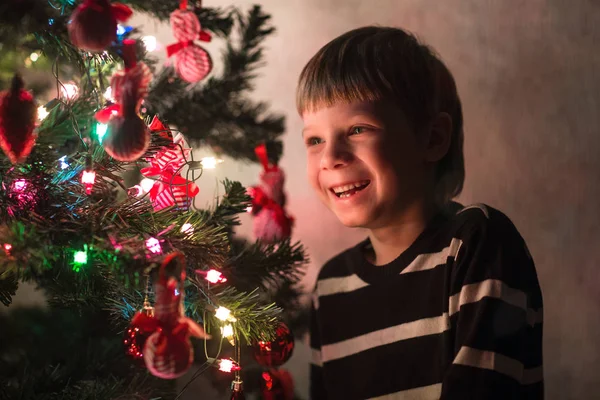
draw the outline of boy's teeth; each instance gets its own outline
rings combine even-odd
[[[347,197],[351,194],[349,193],[344,193],[356,188],[358,188],[366,185],[370,182],[368,181],[361,181],[355,183],[337,187],[332,188],[333,191],[340,197]]]

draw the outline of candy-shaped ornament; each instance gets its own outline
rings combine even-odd
[[[207,32],[202,30],[199,20],[193,11],[187,9],[187,0],[180,1],[180,8],[172,12],[170,16],[170,20],[174,36],[177,40],[177,43],[167,46],[167,53],[168,57],[174,57],[174,68],[179,77],[184,80],[192,83],[197,82],[203,79],[209,74],[212,69],[212,59],[206,50],[195,43],[196,40],[211,41],[211,36]]]
[[[119,3],[111,3],[107,0],[85,0],[72,12],[68,27],[69,36],[72,43],[80,49],[92,52],[100,52],[106,49],[110,44],[116,40],[117,34],[117,22],[125,22],[132,14],[132,10],[128,7]]]
[[[13,164],[25,161],[35,143],[36,136],[34,130],[37,117],[37,107],[33,98],[32,94],[24,89],[24,83],[22,79],[19,75],[15,75],[12,81],[11,88],[0,93],[0,146],[4,152]]]

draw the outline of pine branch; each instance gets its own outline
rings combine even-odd
[[[236,255],[231,258],[224,270],[226,275],[231,279],[233,285],[242,290],[248,290],[248,288],[259,287],[267,291],[273,287],[277,288],[286,283],[297,284],[305,273],[305,267],[308,262],[303,246],[299,243],[291,244],[289,239],[276,244],[263,244],[259,242],[254,243],[242,249],[237,249]]]
[[[18,281],[14,276],[10,276],[3,279],[2,280],[0,276],[0,302],[6,306],[10,305],[12,301],[12,298],[16,293],[18,286]]]

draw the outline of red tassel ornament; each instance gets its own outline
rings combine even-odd
[[[24,84],[22,78],[18,75],[14,76],[10,90],[0,92],[0,146],[4,152],[13,164],[25,161],[35,143],[36,136],[34,130],[37,117],[37,107],[34,101],[32,94],[24,89]]]

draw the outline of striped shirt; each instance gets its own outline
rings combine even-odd
[[[439,214],[407,250],[388,265],[373,266],[364,257],[367,240],[333,258],[320,271],[314,296],[311,323],[311,399],[404,399],[408,400],[459,399],[543,399],[542,347],[542,296],[533,261],[521,236],[510,220],[503,213],[484,205],[473,205],[451,214]]]

